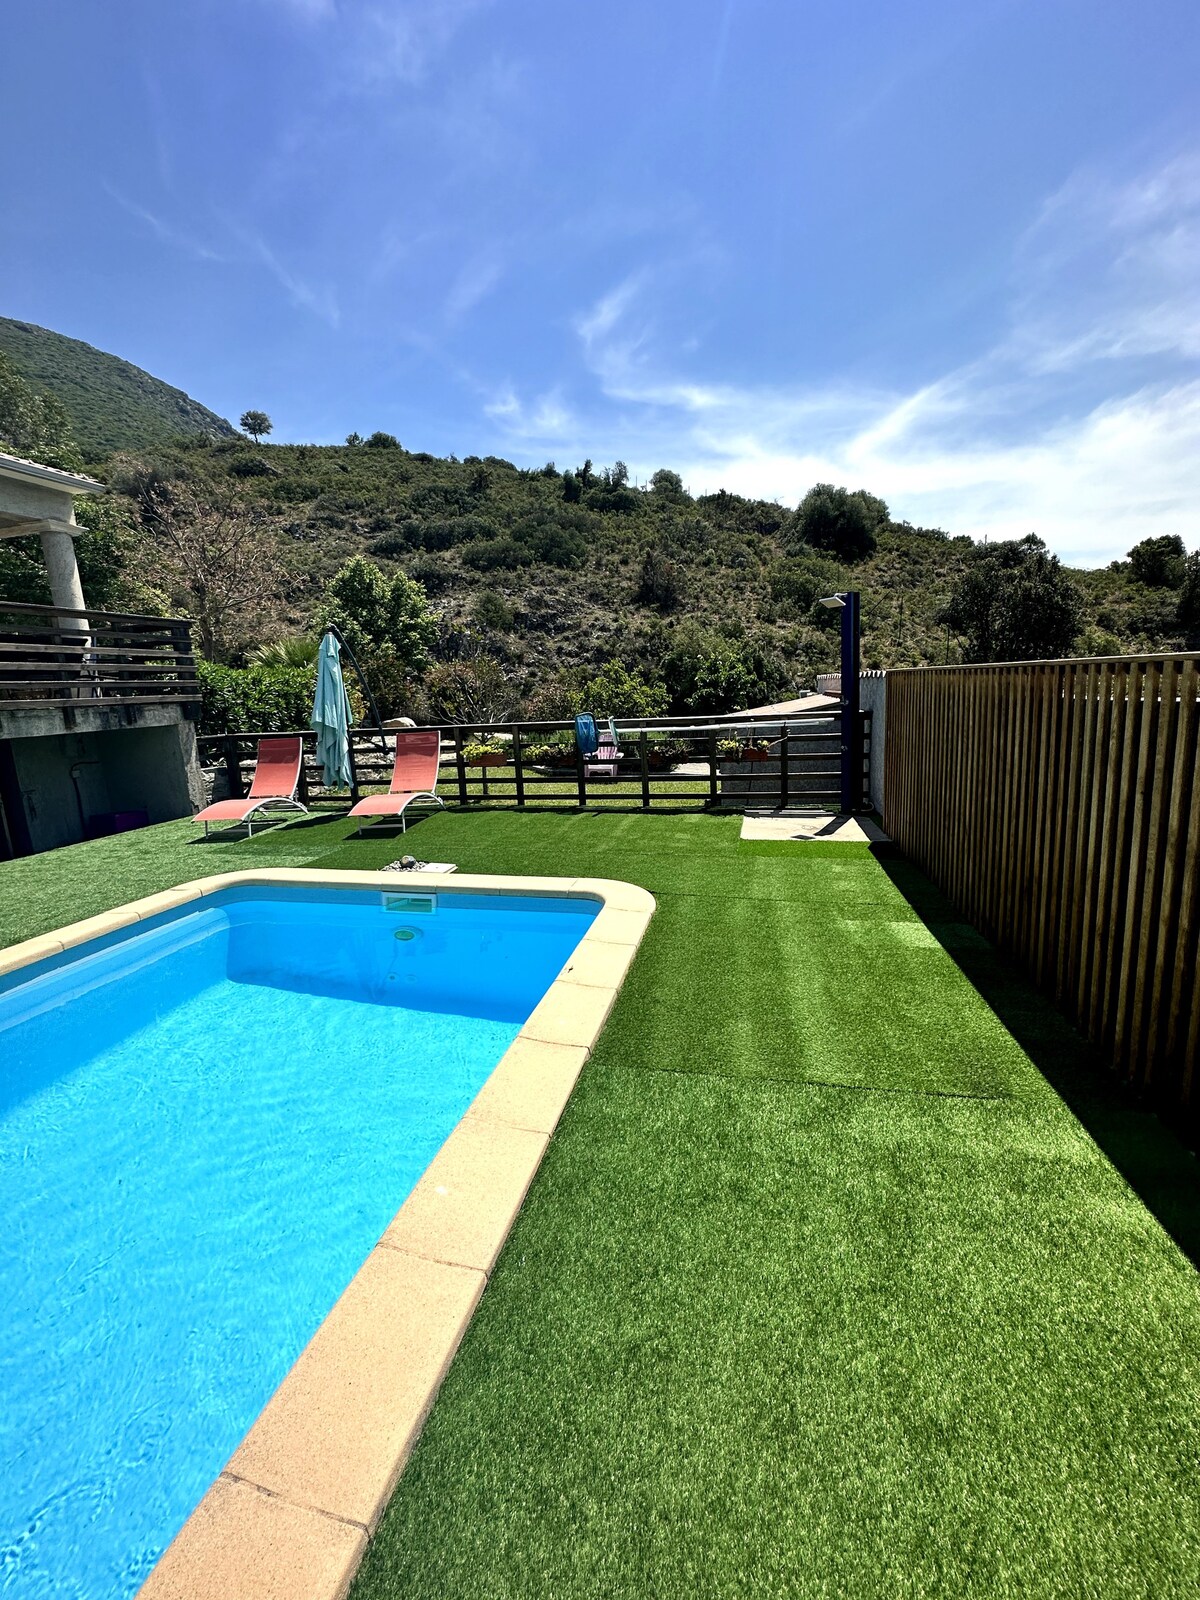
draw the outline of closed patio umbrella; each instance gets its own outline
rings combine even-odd
[[[316,689],[311,724],[317,735],[317,757],[326,787],[339,788],[349,786],[352,781],[349,753],[349,728],[352,721],[342,674],[339,643],[332,632],[325,632],[318,655]]]

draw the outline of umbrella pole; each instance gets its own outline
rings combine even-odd
[[[388,752],[386,737],[378,707],[368,683],[352,651],[336,623],[329,622],[325,631],[332,633],[353,668],[361,686],[368,705],[372,713],[379,733],[382,750],[386,756]],[[350,757],[353,773],[353,743],[350,739]]]

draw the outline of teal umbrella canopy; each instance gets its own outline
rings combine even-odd
[[[332,632],[327,632],[322,640],[318,656],[315,699],[310,723],[317,735],[317,760],[323,771],[323,781],[327,787],[340,788],[350,786],[349,729],[352,722],[342,674],[339,644]]]

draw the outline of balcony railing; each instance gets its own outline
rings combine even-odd
[[[198,700],[200,691],[188,622],[182,619],[160,618],[96,610],[75,612],[56,607],[0,601],[0,711],[86,708],[187,703]]]

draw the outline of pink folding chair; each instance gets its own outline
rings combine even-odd
[[[351,808],[350,816],[360,818],[401,818],[402,832],[406,831],[406,813],[409,806],[417,801],[443,808],[444,803],[436,794],[439,773],[441,742],[440,730],[422,729],[398,732],[392,777],[388,793],[364,797]],[[357,833],[361,838],[363,825],[360,819]]]
[[[265,737],[258,742],[255,772],[248,796],[240,799],[228,799],[211,804],[196,815],[195,822],[204,824],[207,839],[209,824],[217,822],[246,823],[248,838],[252,833],[254,816],[271,808],[307,814],[307,808],[295,798],[301,770],[302,739],[297,735]]]

